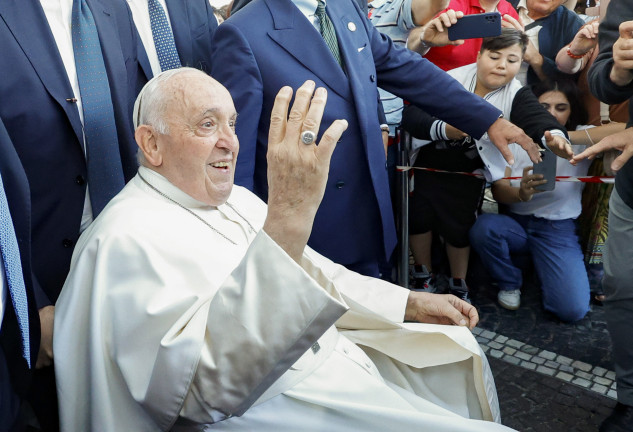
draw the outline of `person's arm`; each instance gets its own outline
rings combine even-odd
[[[568,160],[573,154],[569,141],[567,139],[567,132],[546,109],[542,107],[533,93],[528,87],[523,87],[516,94],[513,100],[511,111],[510,120],[515,124],[520,127],[536,142],[545,145],[558,156]]]
[[[411,10],[413,21],[417,26],[422,26],[429,22],[439,12],[447,8],[450,0],[411,0]]]
[[[464,40],[449,41],[447,29],[456,23],[458,19],[462,18],[465,14],[461,11],[456,11],[448,9],[429,22],[424,26],[414,30],[411,32],[407,41],[407,48],[424,56],[431,47],[435,47],[449,45],[460,45],[464,43]]]
[[[566,9],[558,7],[549,18],[545,18],[548,20],[547,27],[542,28],[539,33],[539,51],[543,58],[543,63],[541,69],[542,73],[546,79],[558,76],[561,74],[556,64],[555,60],[560,48],[567,46],[571,43],[584,24],[577,14]],[[539,75],[539,79],[543,80],[544,78]],[[552,40],[546,39],[548,35]]]
[[[300,262],[311,231],[315,215],[325,192],[331,156],[341,135],[347,127],[347,120],[337,120],[325,131],[319,144],[304,145],[300,139],[300,133],[308,129],[317,134],[327,98],[327,92],[323,87],[314,91],[315,82],[309,81],[296,91],[294,104],[288,115],[288,107],[293,94],[292,89],[285,87],[279,91],[271,115],[271,123],[268,142],[267,160],[269,165],[268,174],[268,213],[263,229],[275,241],[296,261]]]
[[[570,142],[575,145],[583,145],[588,147],[594,145],[606,137],[624,130],[626,126],[625,123],[611,122],[611,123],[581,130],[572,131],[568,131]]]
[[[401,126],[405,130],[411,134],[414,138],[433,141],[438,140],[457,140],[466,137],[467,134],[452,126],[428,114],[416,106],[412,105],[406,105],[403,111]]]
[[[594,48],[598,42],[598,34],[599,20],[594,20],[581,28],[570,44],[561,48],[557,55],[555,60],[557,66],[560,71],[569,74],[573,74],[578,72],[583,69],[591,57]]]
[[[426,60],[407,50],[395,47],[392,42],[373,28],[366,27],[371,46],[380,87],[418,106],[432,115],[458,128],[477,140],[487,132],[492,142],[509,162],[513,162],[512,154],[508,147],[508,143],[517,143],[528,152],[532,161],[537,162],[541,159],[537,145],[519,128],[501,117],[501,111],[479,97],[465,90],[462,85]]]
[[[599,42],[600,52],[589,71],[588,80],[591,92],[600,100],[608,104],[616,104],[624,101],[633,96],[633,11],[627,2],[610,2],[605,17],[599,28]]]
[[[571,159],[571,163],[575,164],[579,161],[587,158],[592,159],[600,153],[610,150],[617,150],[622,152],[622,154],[615,158],[611,164],[611,168],[613,172],[617,172],[633,155],[633,128],[629,127],[618,133],[610,135]]]
[[[237,161],[235,183],[253,191],[259,126],[263,100],[263,85],[258,66],[248,43],[239,29],[231,24],[229,19],[215,30],[212,48],[212,62],[210,75],[226,87],[231,94],[236,109],[239,114],[236,124],[236,133],[240,142],[240,153]]]

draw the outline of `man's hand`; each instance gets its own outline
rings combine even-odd
[[[515,164],[511,150],[507,146],[511,143],[516,143],[522,147],[528,154],[533,163],[537,163],[541,161],[540,153],[537,144],[533,142],[531,138],[525,134],[523,130],[505,119],[499,118],[491,125],[487,132],[491,141],[499,150],[503,156],[510,165]]]
[[[570,144],[566,139],[562,137],[557,135],[553,135],[547,130],[544,135],[546,144],[551,151],[559,157],[570,160],[573,156],[573,152],[572,148]]]
[[[613,83],[619,86],[624,86],[629,84],[633,79],[633,21],[627,21],[621,23],[619,27],[620,36],[613,46],[613,57],[614,63],[610,73],[610,78]]]
[[[470,329],[474,328],[479,320],[478,314],[475,307],[460,299],[453,295],[443,295],[412,291],[409,295],[405,312],[405,321],[415,321],[423,323],[466,326]]]
[[[294,103],[288,116],[289,103],[292,97],[292,89],[284,86],[277,95],[272,111],[267,154],[269,195],[268,200],[268,213],[263,229],[274,240],[296,261],[300,260],[311,231],[314,217],[323,197],[328,176],[330,159],[340,137],[347,127],[346,120],[336,120],[324,133],[317,147],[316,141],[308,145],[301,142],[301,132],[308,131],[318,133],[327,98],[327,91],[323,88],[315,90],[315,82],[307,81],[297,90]]]
[[[574,156],[570,161],[574,165],[579,161],[587,158],[592,159],[598,154],[604,151],[611,150],[618,150],[622,151],[622,154],[615,158],[611,164],[611,169],[615,172],[621,169],[624,165],[633,155],[633,128],[628,128],[623,131],[606,137],[594,145],[588,148],[580,154]]]
[[[36,370],[53,364],[53,328],[55,308],[54,306],[46,306],[39,310],[40,323],[41,329],[41,338],[37,361],[36,364]]]

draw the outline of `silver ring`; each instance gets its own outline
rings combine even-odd
[[[316,134],[314,132],[310,131],[305,131],[301,133],[301,140],[303,144],[309,145],[315,142],[316,138]]]

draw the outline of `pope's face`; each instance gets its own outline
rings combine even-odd
[[[239,145],[235,130],[235,125],[237,114],[229,92],[215,80],[201,74],[185,74],[176,76],[166,84],[168,95],[165,115],[170,134],[164,135],[159,134],[157,139],[162,158],[161,173],[175,185],[192,197],[209,205],[217,206],[226,202],[232,189],[237,155],[239,150]]]

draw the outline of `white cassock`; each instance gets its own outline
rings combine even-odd
[[[244,188],[235,186],[227,204],[212,208],[191,198],[156,173],[142,166],[138,173],[153,186],[180,204],[175,204],[153,190],[137,175],[82,235],[76,247],[68,279],[56,305],[54,353],[63,432],[110,431],[209,430],[252,431],[493,431],[510,430],[496,423],[499,413],[494,383],[485,357],[469,330],[463,327],[402,323],[409,290],[353,273],[306,248],[301,266],[291,259],[261,228],[266,216],[266,205]]]

